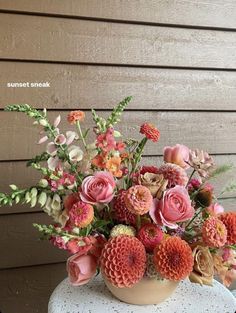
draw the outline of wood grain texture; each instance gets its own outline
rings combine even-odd
[[[19,162],[8,162],[0,163],[0,190],[5,192],[9,192],[9,185],[14,183],[21,188],[24,188],[28,186],[31,186],[37,183],[40,177],[39,173],[31,168],[26,168],[24,160]],[[212,183],[214,186],[216,195],[218,195],[222,190],[229,182],[236,181],[236,155],[215,155],[214,158],[217,165],[228,164],[233,164],[234,168],[229,172],[223,175],[212,181]],[[40,205],[33,208],[27,205],[15,205],[15,203],[12,207],[6,206],[0,207],[0,214],[23,213],[23,212],[27,213],[41,210]],[[162,157],[158,156],[154,157],[143,157],[142,164],[147,165],[152,165],[159,166],[162,162]],[[236,197],[236,191],[230,193],[224,194],[224,198],[232,197]]]
[[[136,111],[124,114],[117,129],[121,131],[124,137],[142,138],[139,132],[140,125],[146,121],[154,123],[159,129],[161,133],[161,138],[158,144],[148,143],[144,154],[151,155],[161,155],[165,145],[174,145],[179,142],[193,148],[197,148],[205,150],[212,154],[236,153],[235,139],[236,127],[236,113],[226,112],[191,112],[176,112]],[[29,159],[42,151],[42,146],[36,144],[39,138],[39,131],[41,128],[33,126],[32,121],[27,117],[19,113],[7,112],[0,112],[0,145],[8,148],[0,150],[0,160],[12,160]],[[67,112],[62,112],[61,132],[71,129],[66,120]],[[90,112],[86,113],[87,118],[84,124],[86,128],[93,126]],[[49,112],[48,115],[52,122],[59,112]],[[107,112],[102,112],[102,116],[107,116]]]
[[[65,263],[45,265],[6,270],[0,270],[0,311],[3,313],[46,313],[49,299],[51,294],[55,288],[66,276]]]
[[[0,216],[0,243],[1,251],[5,252],[1,254],[0,263],[0,268],[7,268],[42,264],[53,263],[66,260],[68,256],[66,252],[54,247],[47,240],[43,241],[39,240],[40,235],[38,231],[33,227],[32,223],[49,224],[53,221],[44,213],[26,213],[24,214],[19,214]],[[9,243],[11,247],[9,250]]]
[[[155,23],[174,24],[200,26],[236,28],[236,5],[234,0],[211,0],[199,2],[199,0],[179,0],[175,1],[171,0],[139,0],[130,0],[126,1],[118,0],[68,0],[64,2],[56,0],[46,0],[42,1],[32,0],[26,0],[22,1],[16,0],[0,0],[0,9],[11,10],[39,13],[54,14],[83,17],[88,17],[119,20],[140,22]]]
[[[0,109],[11,103],[28,103],[38,108],[44,108],[42,107],[61,109],[75,108],[86,109],[94,107],[98,109],[110,109],[126,95],[133,95],[133,99],[127,108],[132,109],[154,109],[161,110],[165,109],[198,110],[235,110],[236,96],[236,72],[186,70],[143,68],[100,66],[72,65],[66,64],[45,64],[17,62],[0,62],[1,73],[0,78]],[[27,82],[31,83],[38,82],[50,82],[50,88],[8,88],[6,84],[10,82]]]
[[[44,60],[51,61],[97,63],[160,66],[166,66],[216,68],[236,69],[236,34],[232,32],[204,30],[133,25],[71,19],[5,14],[0,14],[0,58],[15,59]]]

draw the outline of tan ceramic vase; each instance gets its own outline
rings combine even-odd
[[[108,288],[115,297],[124,302],[131,304],[141,305],[154,304],[158,304],[162,302],[168,298],[174,291],[180,282],[176,282],[167,280],[159,280],[152,278],[147,278],[145,277],[139,282],[130,288],[120,288],[116,287],[104,278],[105,283]]]

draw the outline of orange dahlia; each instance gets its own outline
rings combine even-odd
[[[147,213],[151,207],[153,199],[151,193],[147,187],[140,185],[136,185],[134,186],[129,188],[126,193],[124,198],[126,207],[131,213],[139,215],[143,215]]]
[[[219,215],[219,219],[223,222],[226,227],[227,231],[227,241],[226,243],[230,245],[236,244],[236,212],[227,212]]]
[[[214,247],[218,248],[223,246],[226,242],[227,238],[227,230],[223,222],[216,217],[212,216],[210,217],[204,221],[202,228],[202,236],[204,243],[210,247]]]
[[[187,242],[183,240],[179,237],[169,237],[161,242],[154,250],[154,263],[158,272],[165,278],[171,280],[178,281],[186,278],[192,271],[194,262],[191,249]]]
[[[140,129],[140,133],[145,135],[147,139],[149,139],[153,141],[153,142],[157,142],[158,141],[160,137],[160,133],[156,127],[152,124],[148,123],[143,123],[145,124],[141,125]]]
[[[145,249],[143,245],[136,237],[122,235],[110,239],[105,245],[103,249],[100,261],[102,273],[107,279],[110,282],[115,286],[120,288],[125,287],[131,287],[140,280],[143,276],[145,272],[146,266],[146,254]]]
[[[136,215],[130,212],[126,207],[124,197],[125,199],[126,190],[120,190],[117,196],[114,200],[113,211],[114,219],[119,222],[122,222],[128,224],[135,225],[136,223]]]
[[[67,120],[70,124],[74,124],[78,121],[83,121],[85,117],[85,113],[83,111],[77,110],[79,111],[72,111],[68,114],[67,119]]]

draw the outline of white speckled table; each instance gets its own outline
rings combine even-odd
[[[86,285],[78,287],[74,287],[69,284],[68,279],[66,279],[59,284],[52,294],[49,302],[48,313],[121,313],[175,313],[236,313],[236,300],[230,291],[227,290],[223,285],[216,281],[214,281],[213,287],[201,286],[197,284],[191,284],[188,280],[181,282],[173,295],[163,303],[158,305],[140,306],[126,304],[114,298],[105,286],[102,278],[99,276]]]

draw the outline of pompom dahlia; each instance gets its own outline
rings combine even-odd
[[[110,236],[111,237],[115,237],[121,235],[135,236],[136,232],[135,228],[134,227],[120,224],[119,224],[115,226],[111,229]]]
[[[145,249],[142,243],[135,237],[122,235],[109,239],[109,240],[104,247],[100,260],[102,273],[107,279],[111,283],[115,286],[120,288],[125,287],[131,287],[140,280],[143,276],[145,272],[146,264],[146,254]]]
[[[178,281],[183,279],[187,277],[191,272],[193,268],[193,264],[194,262],[191,249],[187,242],[178,237],[169,237],[163,241],[155,248],[154,253],[154,263],[158,272],[165,278],[171,280]]]
[[[78,201],[72,206],[68,213],[69,217],[69,222],[70,226],[82,227],[81,228],[88,226],[92,221],[94,216],[94,210],[92,205],[85,203],[81,201]]]
[[[156,127],[152,124],[148,123],[145,123],[141,125],[140,129],[140,133],[145,135],[147,139],[149,139],[153,141],[153,142],[157,142],[158,141],[160,137],[160,133]]]
[[[188,177],[186,171],[178,165],[170,163],[165,163],[160,167],[158,172],[159,174],[163,174],[164,178],[168,180],[168,188],[173,187],[177,185],[184,186],[186,185],[188,181]]]
[[[126,207],[124,198],[126,193],[126,190],[120,190],[116,198],[114,199],[113,210],[114,219],[119,222],[127,223],[128,224],[135,225],[136,221],[136,215],[130,212]]]
[[[233,245],[236,244],[236,212],[227,212],[222,214],[221,214],[218,216],[221,221],[223,222],[226,227],[227,231],[227,242],[225,242],[229,245]]]
[[[141,227],[138,233],[138,238],[143,244],[148,252],[152,252],[157,245],[161,242],[164,236],[164,234],[160,228],[154,224],[150,223],[147,223]]]
[[[153,199],[151,193],[147,187],[140,185],[136,185],[134,186],[129,188],[126,193],[124,198],[126,207],[131,213],[139,215],[143,215],[147,213],[151,207]]]
[[[227,238],[227,230],[223,222],[216,217],[212,216],[210,217],[204,221],[202,228],[202,236],[204,243],[210,247],[214,247],[218,248],[223,246],[226,242]]]

